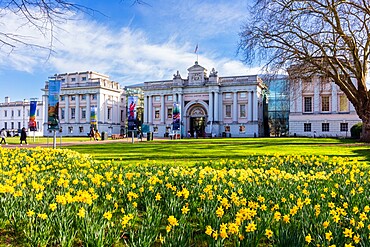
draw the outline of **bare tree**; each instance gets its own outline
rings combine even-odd
[[[354,107],[363,124],[362,140],[370,143],[370,94],[366,85],[370,48],[370,1],[364,0],[255,0],[255,4],[252,8],[251,16],[242,28],[240,44],[239,48],[244,54],[246,62],[252,62],[258,59],[266,62],[265,69],[274,70],[302,67],[305,75],[314,74],[329,78],[334,81],[345,94]]]

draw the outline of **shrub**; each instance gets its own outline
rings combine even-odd
[[[360,136],[362,132],[362,122],[360,122],[352,126],[350,130],[351,132],[351,137],[356,139],[360,139]]]

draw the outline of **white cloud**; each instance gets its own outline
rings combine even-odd
[[[118,81],[122,84],[129,84],[152,80],[171,79],[173,74],[179,69],[183,78],[187,76],[187,68],[193,65],[196,58],[194,52],[194,44],[180,39],[177,33],[170,34],[167,40],[163,43],[154,43],[149,34],[142,29],[133,29],[125,26],[120,29],[114,29],[99,23],[81,17],[77,19],[59,24],[56,34],[58,40],[53,43],[55,52],[49,60],[46,60],[49,53],[45,50],[25,48],[8,53],[0,52],[0,65],[23,71],[31,72],[47,66],[52,74],[91,70],[110,75],[113,80]],[[214,68],[219,71],[219,76],[234,75],[257,74],[256,69],[250,70],[239,61],[228,58],[217,57],[217,53],[208,52],[204,50],[199,56],[199,64],[210,70]],[[202,4],[197,7],[198,15],[207,10],[210,17],[216,21],[220,21],[220,25],[227,25],[241,16],[238,12],[234,17],[230,2],[229,7],[223,9],[221,5]],[[47,46],[50,40],[48,36],[35,35],[35,30],[27,25],[16,30],[29,38],[37,44]],[[6,25],[9,31],[15,29],[19,22],[16,17],[10,17]],[[203,28],[211,33],[214,31],[209,28],[212,22],[202,17],[199,22],[204,23]],[[222,17],[214,10],[222,8]],[[44,75],[46,79],[50,75]]]

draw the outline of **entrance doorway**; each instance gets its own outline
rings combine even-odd
[[[206,126],[205,117],[190,117],[190,133],[191,137],[204,137],[205,135],[205,128]]]

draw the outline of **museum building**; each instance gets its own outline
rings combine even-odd
[[[260,137],[265,135],[266,131],[266,123],[264,115],[266,105],[264,102],[264,93],[266,88],[262,80],[256,75],[234,76],[219,77],[217,72],[214,68],[209,72],[195,61],[195,64],[188,69],[188,74],[184,79],[178,71],[173,76],[173,80],[154,81],[144,82],[143,90],[144,94],[144,105],[143,124],[149,126],[150,131],[154,133],[154,136],[162,137],[178,133],[185,137]],[[173,109],[178,106],[180,109],[180,131],[175,131],[173,127]]]

